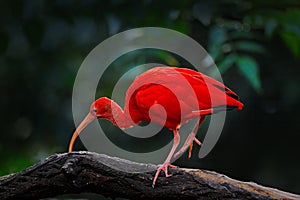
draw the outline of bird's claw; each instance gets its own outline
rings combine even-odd
[[[168,171],[168,167],[173,168],[178,168],[177,166],[173,165],[172,165],[169,163],[165,163],[159,167],[156,172],[155,176],[153,180],[152,187],[154,188],[156,181],[161,171],[164,171],[165,175],[165,177],[169,177],[173,175],[171,174],[169,174]]]

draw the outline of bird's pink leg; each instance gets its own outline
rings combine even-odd
[[[172,148],[168,156],[164,162],[157,170],[154,178],[153,181],[152,187],[154,188],[156,181],[159,175],[162,170],[164,171],[166,177],[168,177],[172,175],[168,174],[168,167],[175,168],[177,167],[175,166],[170,164],[170,162],[174,154],[176,149],[178,146],[180,141],[180,137],[178,133],[178,130],[174,130],[173,132],[174,136],[174,140]]]
[[[195,137],[197,133],[197,131],[202,122],[204,121],[205,117],[206,116],[201,116],[200,120],[198,121],[192,131],[187,138],[184,144],[178,152],[176,152],[174,156],[175,158],[179,156],[186,151],[186,150],[189,146],[189,149],[188,158],[192,157],[191,156],[193,144],[193,141],[195,141],[200,147],[201,143],[196,137]]]

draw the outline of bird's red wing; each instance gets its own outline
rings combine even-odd
[[[213,79],[198,72],[184,68],[166,67],[156,67],[144,73],[136,78],[126,93],[126,99],[125,112],[129,112],[132,118],[136,122],[143,120],[150,121],[149,110],[153,105],[158,104],[164,107],[167,114],[167,121],[173,129],[176,123],[180,123],[184,120],[187,121],[192,117],[196,117],[197,111],[199,115],[212,114],[213,110],[225,110],[229,107],[235,107],[241,109],[243,105],[238,99],[237,95],[221,83]],[[162,124],[164,114],[157,106],[157,110],[153,109],[153,114],[156,118],[156,122]]]
[[[178,71],[188,79],[194,87],[196,91],[200,91],[207,90],[209,96],[214,95],[213,104],[215,104],[210,106],[213,107],[217,107],[214,111],[226,110],[226,106],[228,109],[235,108],[242,109],[243,105],[239,100],[239,99],[238,95],[223,84],[220,82],[199,72],[184,68],[176,68],[176,71]],[[208,109],[208,107],[204,106],[199,106],[204,109]],[[224,91],[226,95],[225,98],[226,99],[224,102]],[[203,87],[203,84],[207,86]],[[218,99],[220,99],[220,102],[218,102]],[[209,92],[208,90],[209,87]]]
[[[180,72],[186,76],[192,76],[197,79],[200,79],[201,81],[205,81],[207,85],[208,84],[213,85],[215,88],[220,90],[225,91],[225,93],[233,98],[238,100],[238,95],[223,84],[220,82],[212,78],[201,73],[197,72],[196,71],[184,68],[176,68],[176,70]]]
[[[140,88],[137,91],[131,98],[130,110],[131,116],[135,114],[131,114],[139,111],[139,117],[143,120],[150,121],[149,111],[151,108],[151,120],[157,123],[167,127],[171,129],[175,129],[181,123],[183,115],[184,117],[194,109],[185,101],[174,94],[174,90],[175,85],[166,87],[166,82],[164,85],[156,84],[150,84]],[[186,95],[186,96],[188,100],[188,95]],[[178,88],[178,84],[176,87]]]

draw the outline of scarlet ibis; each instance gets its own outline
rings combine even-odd
[[[71,139],[69,146],[69,152],[71,152],[75,141],[80,133],[89,123],[97,118],[102,118],[110,121],[115,125],[122,129],[129,128],[137,124],[142,121],[152,121],[168,128],[173,131],[174,139],[172,148],[164,163],[158,168],[154,178],[152,186],[154,186],[161,171],[164,171],[166,177],[169,177],[168,171],[168,167],[176,167],[170,164],[170,162],[174,155],[180,141],[179,130],[182,124],[186,123],[192,119],[199,119],[193,130],[189,135],[181,149],[175,155],[175,157],[181,154],[189,147],[189,156],[190,158],[193,142],[194,140],[199,146],[201,143],[195,136],[199,127],[204,120],[205,116],[218,112],[234,108],[241,110],[244,106],[239,100],[237,94],[221,83],[201,73],[189,69],[164,66],[153,68],[136,77],[126,92],[124,110],[115,102],[109,98],[103,97],[99,98],[91,104],[89,113],[75,131]],[[153,114],[151,120],[149,114],[149,109],[157,104],[161,105],[165,109],[166,115],[162,116],[162,109],[152,109],[151,111]],[[187,82],[192,90],[188,90]]]

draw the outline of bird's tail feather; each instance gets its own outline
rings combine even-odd
[[[193,111],[193,115],[201,116],[214,114],[217,113],[224,111],[228,111],[231,110],[238,108],[238,106],[219,106],[215,107],[208,109],[197,110]]]

